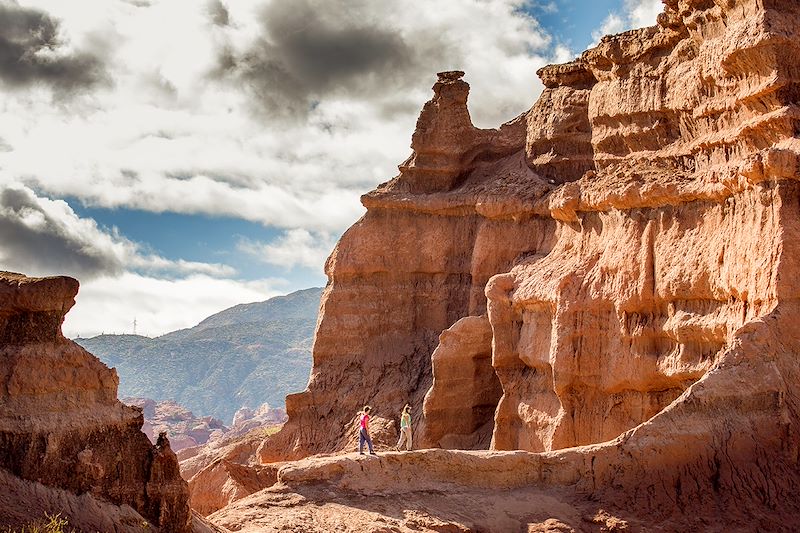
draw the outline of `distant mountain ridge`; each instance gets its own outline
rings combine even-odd
[[[174,400],[201,415],[210,415],[230,423],[235,412],[243,406],[255,408],[267,402],[274,407],[283,407],[286,394],[304,389],[311,369],[311,350],[322,288],[310,288],[260,302],[237,305],[208,317],[194,327],[171,332],[156,338],[133,335],[102,335],[90,338],[80,338],[74,340],[108,365],[115,367],[120,377],[119,396],[145,397],[157,400]]]

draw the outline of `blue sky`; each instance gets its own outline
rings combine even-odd
[[[601,28],[609,15],[625,13],[625,6],[622,0],[596,0],[582,1],[554,0],[548,1],[535,2],[527,9],[557,41],[564,44],[574,51],[582,51],[592,44],[593,40],[592,33]]]
[[[279,238],[281,233],[279,229],[232,216],[218,217],[200,214],[194,215],[169,212],[158,213],[122,208],[87,208],[76,198],[68,198],[67,202],[80,217],[91,218],[108,230],[116,228],[128,238],[144,245],[153,252],[168,259],[227,264],[236,269],[239,277],[254,280],[264,277],[265,271],[272,271],[271,275],[287,278],[292,289],[314,286],[324,286],[325,280],[320,268],[298,266],[291,268],[269,266],[254,259],[252,255],[241,250],[238,245],[244,241],[254,241],[269,242]]]
[[[544,64],[571,59],[606,33],[654,23],[660,0],[599,0],[588,2],[557,0],[438,0],[435,10],[429,0],[409,0],[401,13],[390,0],[75,0],[0,0],[0,16],[19,23],[0,27],[0,53],[34,59],[0,66],[0,268],[36,275],[68,274],[82,281],[78,302],[64,326],[68,336],[130,331],[135,318],[142,333],[153,335],[192,325],[212,313],[233,305],[325,283],[322,265],[341,233],[364,213],[358,196],[397,174],[396,165],[409,155],[409,143],[418,111],[428,98],[437,70],[463,69],[471,86],[470,111],[477,126],[494,127],[529,108],[542,88],[534,72]],[[55,43],[40,40],[49,32],[58,36]]]

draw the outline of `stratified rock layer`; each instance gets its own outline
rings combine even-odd
[[[416,441],[441,446],[463,446],[481,432],[464,418],[491,381],[474,363],[487,348],[478,317],[488,315],[492,368],[502,390],[493,413],[491,449],[553,453],[531,483],[564,485],[651,522],[690,517],[681,527],[753,523],[763,530],[799,528],[796,490],[800,487],[798,397],[800,322],[800,139],[800,3],[787,0],[669,0],[657,26],[608,37],[573,63],[540,70],[546,90],[530,111],[497,130],[477,130],[468,119],[466,85],[459,72],[442,73],[418,121],[410,157],[398,177],[361,198],[368,213],[344,235],[326,264],[329,277],[314,349],[314,366],[307,391],[287,398],[288,423],[261,455],[265,461],[345,449],[352,436],[352,416],[361,405],[371,403],[377,416],[396,420],[404,403],[412,404]],[[476,459],[473,469],[489,477],[493,467]]]
[[[177,459],[164,438],[154,447],[140,430],[143,423],[141,411],[121,404],[117,399],[117,374],[79,346],[63,337],[60,330],[65,314],[74,304],[79,282],[67,277],[35,279],[16,274],[0,273],[0,466],[18,477],[79,495],[87,493],[117,505],[127,504],[163,531],[178,532],[190,531],[190,517],[187,484],[179,475]]]
[[[592,132],[588,114],[589,100],[592,88],[596,82],[595,77],[581,59],[568,64],[548,66],[537,71],[545,86],[545,90],[528,114],[527,119],[528,124],[525,149],[526,162],[538,175],[555,183],[574,181],[582,177],[586,172],[595,168],[592,143]]]

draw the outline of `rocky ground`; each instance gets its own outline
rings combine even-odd
[[[482,452],[473,452],[460,464],[436,449],[417,452],[383,452],[378,456],[352,454],[308,459],[288,465],[279,470],[279,483],[240,500],[209,516],[210,520],[233,531],[294,531],[395,532],[566,531],[626,530],[626,522],[601,512],[589,502],[583,501],[566,491],[509,485],[489,491],[479,483],[480,471],[475,468]],[[470,459],[475,461],[470,472]]]
[[[648,520],[624,505],[610,505],[579,491],[563,480],[545,481],[547,469],[558,470],[566,459],[522,452],[460,452],[437,450],[424,450],[415,452],[385,452],[376,457],[354,453],[344,455],[312,458],[287,464],[278,469],[277,483],[232,503],[209,516],[209,520],[232,531],[253,532],[261,531],[378,533],[382,532],[411,533],[430,532],[465,533],[506,532],[699,531],[717,532],[764,530],[756,520],[741,521],[734,516],[705,521],[701,527],[694,517],[678,514],[656,521]]]
[[[233,531],[252,532],[287,532],[306,533],[312,531],[363,533],[415,533],[428,532],[449,533],[516,532],[630,531],[638,529],[617,516],[613,516],[589,502],[550,490],[522,489],[494,493],[483,490],[432,490],[402,494],[384,492],[367,495],[314,487],[295,489],[277,487],[254,494],[210,516],[211,520]]]

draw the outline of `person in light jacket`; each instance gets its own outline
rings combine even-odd
[[[400,437],[395,448],[398,452],[405,441],[407,451],[412,449],[412,436],[410,406],[406,404],[402,412],[400,419]]]

